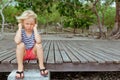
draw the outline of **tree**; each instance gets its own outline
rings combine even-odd
[[[111,34],[112,37],[110,38],[115,39],[120,39],[120,0],[115,0],[116,2],[116,10],[115,23],[113,30]]]
[[[90,2],[91,4],[90,6],[92,10],[96,16],[97,18],[97,22],[98,22],[98,29],[99,29],[99,34],[98,37],[97,37],[99,40],[100,38],[106,38],[106,35],[103,30],[104,29],[104,16],[107,9],[109,5],[113,2],[113,0],[106,0],[106,1],[103,1],[103,0],[91,0],[87,2]],[[102,19],[101,16],[99,15],[101,13],[102,16]],[[92,5],[92,6],[91,5]]]
[[[58,5],[57,9],[62,17],[65,16],[66,18],[67,19],[63,20],[64,26],[67,27],[72,27],[73,29],[73,30],[74,35],[76,33],[76,29],[78,28],[82,28],[83,29],[89,26],[92,21],[92,19],[93,17],[89,15],[92,15],[92,12],[88,9],[86,9],[86,5],[81,3],[79,0],[62,0]]]
[[[1,33],[0,40],[3,39],[4,35],[3,36],[4,31],[4,27],[5,19],[3,12],[3,11],[5,8],[6,7],[7,7],[12,0],[2,0],[0,3],[1,7],[0,5],[0,14],[2,18],[2,24]]]

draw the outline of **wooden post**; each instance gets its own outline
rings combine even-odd
[[[24,79],[21,80],[51,80],[49,78],[50,76],[49,75],[50,73],[45,77],[41,75],[39,70],[37,69],[34,69],[30,70],[25,70],[24,73]],[[15,78],[16,70],[13,70],[9,75],[7,80],[20,80],[22,79],[17,79]]]

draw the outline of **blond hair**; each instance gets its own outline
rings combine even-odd
[[[21,23],[23,23],[21,22],[25,19],[31,18],[34,18],[36,23],[37,23],[37,15],[31,10],[28,10],[24,11],[21,15],[16,17],[16,18],[20,24]]]

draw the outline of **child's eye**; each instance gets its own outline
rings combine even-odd
[[[30,25],[33,26],[33,24]]]
[[[29,25],[29,23],[26,23],[26,25]]]

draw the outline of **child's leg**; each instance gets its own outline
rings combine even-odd
[[[21,43],[17,45],[16,51],[16,55],[18,66],[18,71],[23,71],[23,58],[25,54],[25,47],[24,43]],[[20,77],[24,75],[22,74],[21,76],[18,74],[15,75],[18,77]]]
[[[33,49],[34,52],[32,52],[36,54],[39,61],[39,65],[40,69],[45,69],[45,68],[43,61],[44,60],[43,55],[43,51],[42,44],[35,44],[34,48]],[[43,71],[42,74],[46,74],[49,72],[46,70],[45,71],[45,73]]]

